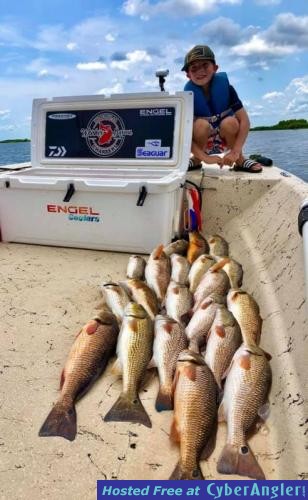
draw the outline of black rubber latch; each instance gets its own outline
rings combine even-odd
[[[6,188],[10,188],[10,181],[5,181],[5,186]]]
[[[301,236],[302,234],[302,230],[304,225],[308,220],[308,202],[306,206],[305,204],[301,209],[298,216],[298,229]]]
[[[66,194],[63,200],[63,202],[69,202],[75,192],[75,188],[73,183],[70,183],[68,186]]]
[[[147,190],[145,186],[142,186],[139,192],[139,196],[136,205],[139,206],[143,206],[147,195]]]

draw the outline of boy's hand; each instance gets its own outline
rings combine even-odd
[[[204,161],[208,164],[218,164],[220,167],[221,169],[224,165],[224,158],[221,157],[217,155],[207,155],[206,161],[205,159]]]
[[[231,150],[228,154],[224,156],[223,161],[224,164],[227,165],[232,166],[240,157],[241,151]]]

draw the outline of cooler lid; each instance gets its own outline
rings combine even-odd
[[[116,168],[152,169],[159,168],[175,171],[187,171],[190,156],[193,119],[193,92],[179,92],[172,94],[165,92],[154,93],[118,94],[106,97],[100,95],[90,96],[62,97],[47,99],[34,99],[32,108],[31,159],[33,167]]]

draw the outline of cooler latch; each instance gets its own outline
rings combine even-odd
[[[139,196],[136,205],[139,206],[143,206],[145,200],[147,195],[147,190],[145,186],[142,186],[139,191]]]
[[[71,198],[75,192],[75,188],[73,183],[70,183],[68,186],[66,194],[63,200],[63,202],[68,202],[72,199]]]

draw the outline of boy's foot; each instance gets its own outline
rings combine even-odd
[[[258,173],[262,172],[263,169],[261,164],[253,160],[249,159],[246,159],[240,164],[235,163],[234,167],[233,168],[234,171],[241,171],[253,173]]]
[[[199,160],[195,159],[196,158],[191,158],[189,161],[188,167],[188,171],[191,171],[198,170],[202,168],[202,165]]]

